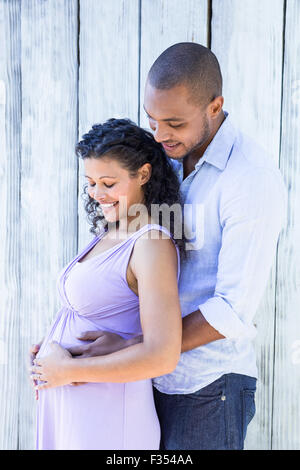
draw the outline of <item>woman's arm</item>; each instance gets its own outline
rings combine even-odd
[[[36,364],[41,364],[42,368],[36,368],[36,371],[42,372],[41,379],[46,380],[47,384],[38,386],[38,389],[42,389],[74,382],[123,382],[136,381],[163,375],[174,370],[180,357],[182,337],[182,323],[177,283],[177,254],[173,242],[169,239],[147,239],[141,238],[136,241],[130,263],[131,269],[137,280],[140,306],[140,315],[143,334],[143,342],[104,356],[73,359],[69,354],[64,356],[62,352],[63,348],[58,351],[59,361],[55,360],[55,352],[51,355],[36,361]]]

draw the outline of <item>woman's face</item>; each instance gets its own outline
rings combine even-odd
[[[129,172],[121,166],[117,160],[106,156],[99,159],[95,158],[88,158],[84,159],[85,175],[88,181],[88,194],[100,204],[104,216],[107,222],[114,222],[128,217],[128,210],[134,204],[139,204],[144,202],[143,184],[149,179],[151,171],[151,165],[146,164],[140,169],[135,177],[130,176]],[[147,179],[146,171],[150,172]],[[124,204],[125,201],[128,207]]]

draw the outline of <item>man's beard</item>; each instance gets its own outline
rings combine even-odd
[[[210,136],[210,131],[209,126],[207,118],[204,122],[203,129],[203,131],[200,139],[194,146],[189,149],[185,155],[180,158],[185,159],[187,158],[194,153],[197,154],[197,151],[209,140]]]

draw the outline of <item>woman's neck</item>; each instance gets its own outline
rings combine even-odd
[[[108,223],[107,229],[109,238],[121,237],[125,237],[139,230],[146,225],[154,223],[150,215],[142,217],[139,216],[135,217],[129,217],[126,219],[122,219],[115,223]]]

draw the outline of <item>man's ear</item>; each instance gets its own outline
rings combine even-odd
[[[224,103],[224,99],[223,96],[217,96],[210,104],[210,114],[212,119],[216,118],[218,116],[222,109]]]
[[[139,177],[139,181],[141,186],[147,183],[149,180],[151,176],[152,172],[152,167],[150,163],[146,163],[141,167],[139,168],[138,173]]]

